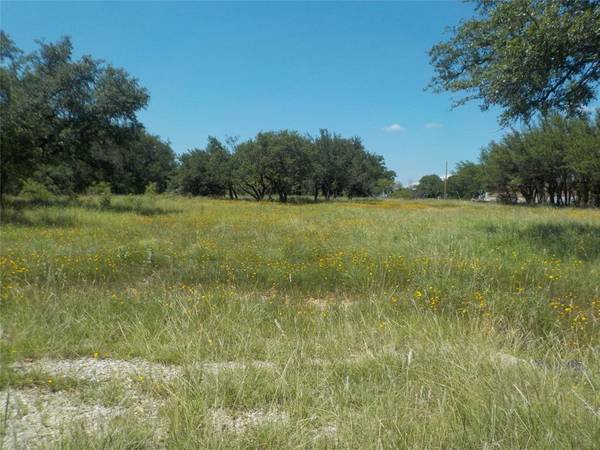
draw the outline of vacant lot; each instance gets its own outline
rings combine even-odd
[[[295,205],[161,197],[114,197],[111,206],[100,210],[92,197],[75,204],[5,209],[2,223],[0,326],[0,435],[4,448],[43,447],[72,448],[486,448],[597,448],[600,435],[600,212],[596,210],[529,208],[450,202],[341,202]]]

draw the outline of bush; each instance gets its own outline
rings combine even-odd
[[[152,196],[154,196],[158,194],[158,186],[156,182],[151,182],[147,184],[145,188],[145,195]]]
[[[21,189],[20,193],[20,197],[29,202],[37,204],[47,204],[51,202],[55,197],[53,193],[49,191],[47,187],[41,183],[31,179],[27,179],[24,183]]]
[[[88,190],[88,194],[98,196],[98,200],[100,208],[106,208],[110,207],[111,203],[111,198],[112,194],[111,189],[111,184],[107,182],[98,182],[91,185]]]
[[[415,198],[415,194],[414,191],[408,188],[401,187],[393,191],[389,194],[389,198],[406,199],[411,199]]]

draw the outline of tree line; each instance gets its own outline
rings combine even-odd
[[[169,190],[183,194],[238,197],[249,196],[257,200],[276,197],[285,203],[291,195],[312,195],[316,200],[320,194],[325,198],[370,196],[383,192],[392,186],[395,174],[386,168],[383,157],[367,151],[358,137],[345,138],[323,129],[315,138],[292,131],[262,132],[242,143],[230,138],[224,143],[211,136],[205,149],[194,149],[177,157],[167,142],[147,132],[136,116],[148,104],[149,94],[139,81],[123,70],[89,56],[74,59],[72,41],[67,37],[55,43],[39,42],[35,52],[26,54],[18,48],[6,33],[0,31],[0,85],[1,145],[0,196],[18,193],[26,180],[56,194],[84,193],[99,183],[109,184],[112,192],[122,194],[142,194],[149,185],[159,192]]]
[[[600,111],[594,117],[565,117],[554,115],[542,120],[539,124],[521,132],[513,131],[509,133],[499,142],[493,142],[484,149],[481,155],[481,162],[489,187],[499,194],[507,201],[514,202],[519,194],[528,204],[540,204],[545,203],[553,205],[600,206]]]
[[[470,0],[474,7],[474,16],[449,29],[449,38],[433,46],[428,54],[435,73],[429,87],[435,91],[463,94],[462,98],[455,99],[454,107],[476,100],[483,111],[493,106],[500,109],[500,123],[504,126],[520,122],[528,126],[521,131],[510,131],[498,142],[492,142],[482,152],[479,164],[466,162],[459,165],[454,175],[447,180],[448,194],[462,198],[476,197],[486,190],[498,194],[500,200],[508,202],[524,201],[530,204],[600,206],[600,172],[599,111],[592,117],[584,112],[597,97],[600,75],[600,6],[599,0],[524,0],[520,1]],[[397,195],[438,196],[443,183],[439,176],[432,174],[411,188],[397,190]]]
[[[531,204],[600,206],[600,114],[585,114],[577,107],[589,100],[589,95],[563,112],[545,112],[535,125],[507,133],[501,141],[491,143],[482,151],[479,163],[462,161],[446,181],[437,175],[426,175],[415,186],[394,185],[394,172],[387,169],[381,156],[367,151],[359,137],[346,138],[324,129],[315,137],[288,130],[261,132],[247,141],[209,139],[205,148],[193,149],[177,157],[168,142],[147,132],[136,116],[148,104],[149,94],[134,77],[104,61],[85,56],[75,59],[71,39],[65,38],[55,43],[39,42],[35,52],[24,54],[4,32],[0,32],[0,196],[18,193],[25,182],[34,183],[55,194],[89,193],[99,183],[108,184],[114,194],[143,193],[149,186],[160,193],[169,190],[183,194],[278,199],[284,203],[293,195],[309,195],[314,198],[359,197],[387,194],[403,197],[439,198],[446,192],[450,198],[472,199],[481,197],[486,192],[496,193],[502,201],[515,202],[521,199]],[[481,10],[490,14],[509,14],[513,9],[507,8]],[[438,66],[437,70],[449,77],[455,77]],[[449,47],[441,46],[435,52],[449,51]]]
[[[600,206],[600,110],[594,114],[582,114],[570,117],[553,114],[542,119],[536,124],[519,131],[513,129],[498,142],[492,142],[482,150],[478,163],[466,161],[460,162],[452,175],[447,178],[446,190],[449,198],[470,199],[482,197],[486,192],[496,194],[499,200],[508,203],[523,201],[529,204],[546,204],[558,206]],[[439,198],[444,194],[444,180],[436,174],[422,177],[416,185],[406,188],[398,186],[395,195],[408,197]]]
[[[147,105],[149,97],[147,90],[141,86],[138,81],[123,70],[89,56],[74,59],[72,42],[67,37],[55,43],[38,42],[37,51],[27,55],[17,47],[7,34],[0,32],[0,81],[1,151],[0,194],[18,192],[26,179],[34,180],[56,194],[84,192],[96,182],[109,182],[116,193],[142,192],[149,182],[165,190],[169,174],[175,167],[175,156],[169,145],[156,136],[146,133],[136,114]]]
[[[344,195],[351,198],[372,196],[392,189],[395,172],[387,169],[382,156],[367,151],[358,137],[346,138],[323,129],[317,137],[304,136],[297,132],[285,130],[281,131],[260,132],[254,138],[238,144],[230,140],[229,145],[224,145],[214,137],[210,137],[206,149],[195,149],[181,156],[179,166],[172,180],[172,188],[181,194],[227,196],[233,199],[241,195],[249,196],[258,201],[275,196],[282,202],[286,202],[290,195],[312,195],[316,201],[321,194],[326,200]]]

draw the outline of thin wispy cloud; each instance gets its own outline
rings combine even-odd
[[[442,124],[434,122],[429,122],[424,125],[426,129],[435,129],[442,128],[443,126]]]
[[[395,123],[396,124],[393,124],[383,127],[383,131],[390,133],[397,132],[405,131],[405,128],[403,127],[399,124]]]

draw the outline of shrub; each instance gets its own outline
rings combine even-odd
[[[20,197],[29,202],[37,204],[47,204],[51,202],[55,197],[48,189],[45,185],[36,181],[31,179],[27,179],[24,183],[20,192]]]
[[[389,194],[389,198],[407,199],[411,199],[415,198],[415,194],[414,191],[408,188],[401,187],[393,191]]]
[[[156,182],[151,182],[147,184],[145,188],[145,195],[152,196],[154,196],[158,194],[158,186]]]
[[[93,195],[98,197],[98,203],[101,208],[106,208],[110,207],[111,203],[111,184],[107,182],[96,182],[90,186],[88,190],[88,194]]]

